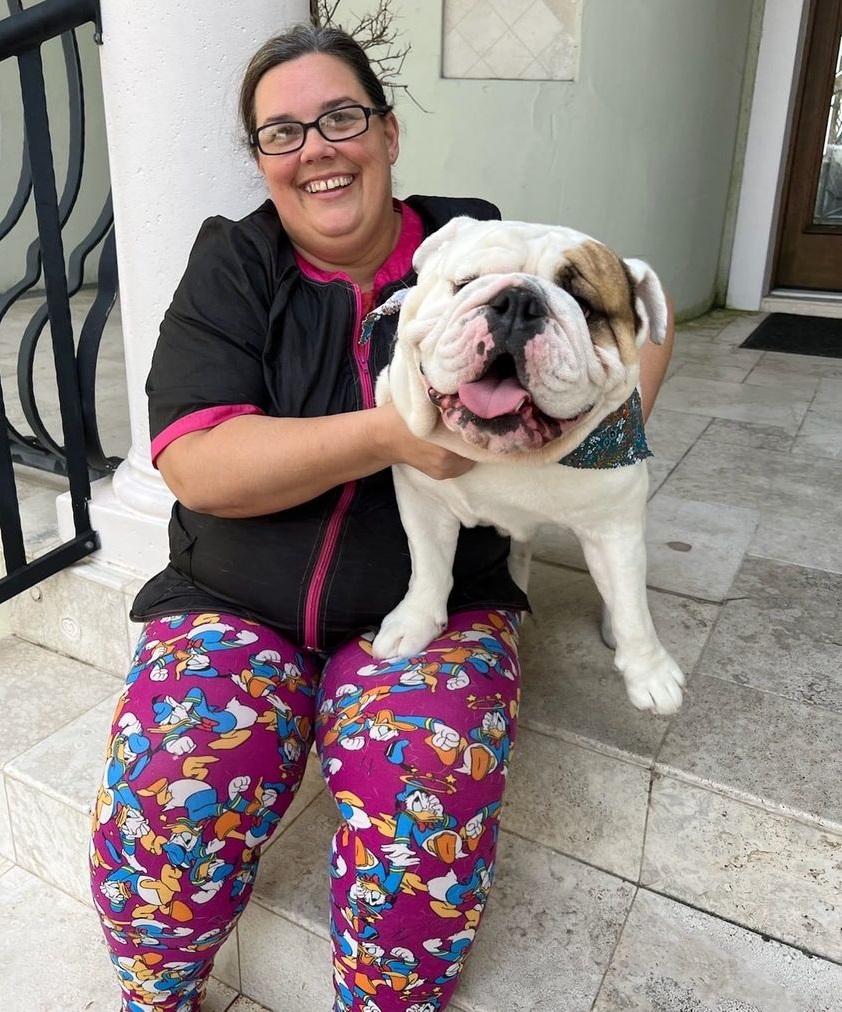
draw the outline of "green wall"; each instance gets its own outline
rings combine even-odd
[[[625,254],[647,258],[663,278],[681,316],[694,315],[712,304],[716,287],[743,100],[744,77],[755,34],[751,31],[753,0],[584,0],[579,79],[574,82],[453,80],[441,79],[442,5],[438,0],[393,0],[403,38],[412,45],[401,75],[426,113],[399,91],[398,112],[404,131],[396,177],[397,193],[477,194],[496,201],[505,217],[565,224],[593,234]]]

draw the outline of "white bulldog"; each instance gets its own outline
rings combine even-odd
[[[415,254],[418,285],[407,293],[401,308],[393,360],[377,379],[376,398],[380,404],[393,400],[413,434],[480,462],[464,475],[439,482],[406,464],[393,467],[398,502],[411,553],[412,573],[407,595],[385,619],[372,645],[375,658],[408,657],[418,653],[445,628],[459,526],[492,525],[513,538],[510,567],[515,582],[526,589],[530,541],[540,526],[549,522],[572,529],[582,544],[587,564],[605,603],[616,644],[615,660],[634,706],[661,714],[673,714],[681,704],[684,675],[659,641],[651,619],[646,594],[644,527],[648,482],[639,401],[639,350],[648,339],[663,342],[668,315],[663,290],[651,267],[639,260],[624,260],[592,238],[566,227],[457,218],[426,240]]]

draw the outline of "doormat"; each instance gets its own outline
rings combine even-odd
[[[773,313],[768,316],[739,347],[815,356],[842,357],[842,319],[834,319],[791,314]]]

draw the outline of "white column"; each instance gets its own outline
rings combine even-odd
[[[239,0],[235,3],[209,3],[205,0],[172,0],[165,4],[102,0],[103,42],[100,58],[114,208],[132,448],[113,478],[95,482],[91,506],[92,524],[101,536],[102,550],[95,558],[145,576],[159,570],[167,559],[166,523],[173,500],[151,463],[144,385],[161,320],[184,269],[189,251],[202,220],[215,213],[237,218],[251,211],[265,196],[259,175],[241,144],[236,105],[241,76],[250,56],[265,39],[308,17],[308,0]],[[68,493],[58,498],[59,532],[66,539],[74,534]]]

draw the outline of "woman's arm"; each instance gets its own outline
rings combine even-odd
[[[648,340],[641,351],[640,362],[640,381],[642,408],[644,421],[648,419],[665,376],[674,347],[674,310],[672,302],[667,295],[667,324],[664,342],[659,345]]]
[[[157,457],[157,465],[169,489],[188,509],[223,517],[247,517],[263,515],[299,505],[340,484],[370,475],[395,463],[407,463],[438,479],[459,476],[473,466],[473,462],[412,435],[392,403],[376,408],[316,418],[277,418],[259,415],[240,415],[211,428],[188,433],[171,442]]]

